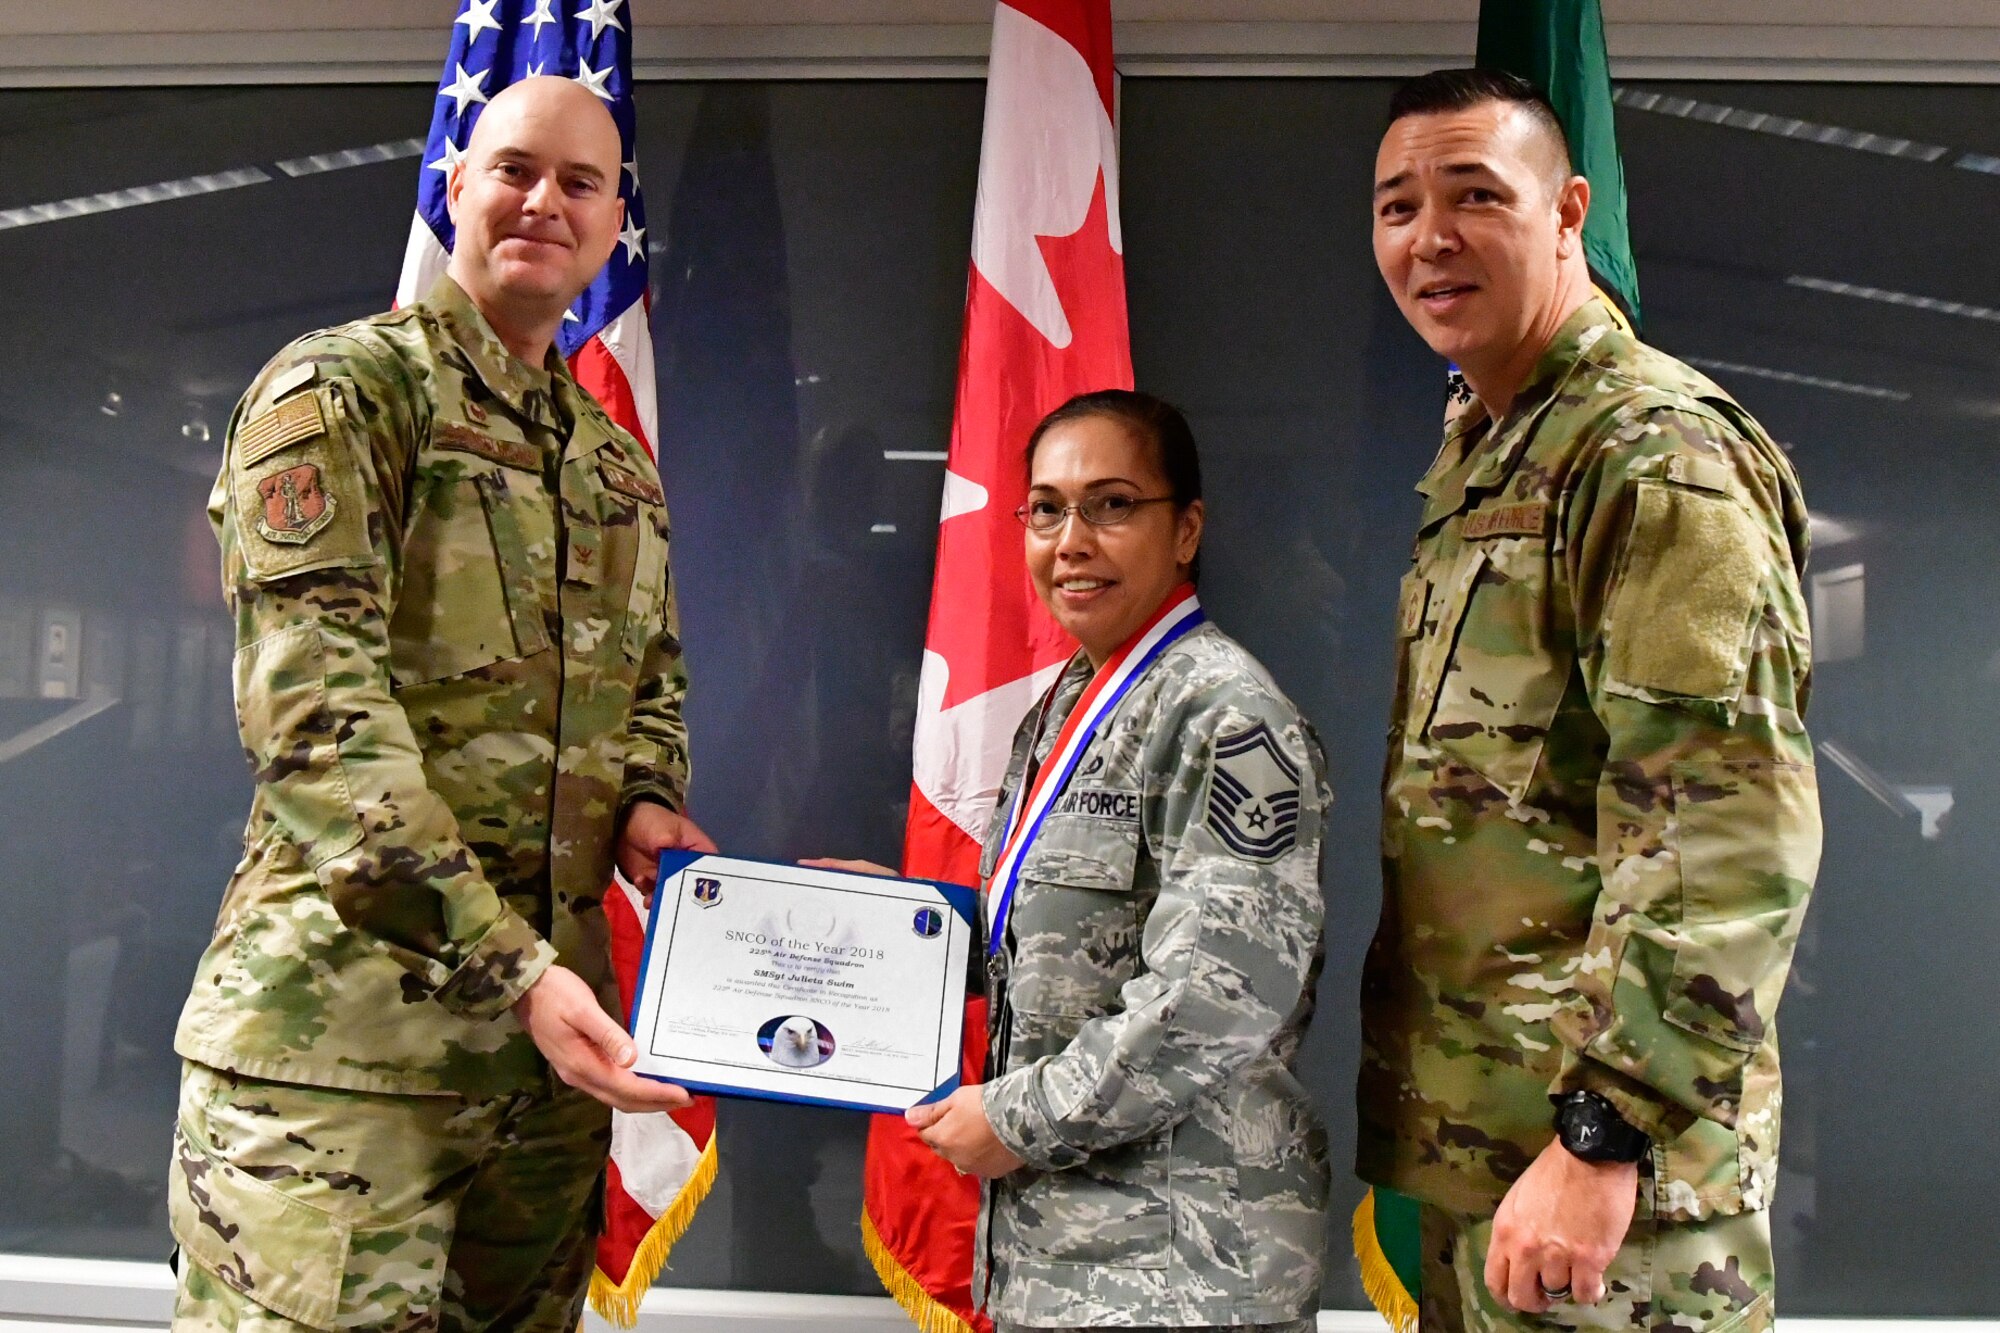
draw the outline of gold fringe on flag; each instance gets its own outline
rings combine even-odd
[[[1352,1225],[1354,1251],[1358,1261],[1363,1288],[1368,1299],[1396,1333],[1416,1333],[1420,1312],[1417,1302],[1412,1299],[1380,1245],[1376,1229],[1374,1192],[1369,1190],[1355,1211]]]
[[[612,1281],[601,1269],[593,1269],[588,1302],[605,1320],[622,1329],[636,1326],[641,1301],[667,1262],[669,1253],[691,1224],[695,1212],[712,1188],[718,1172],[717,1133],[713,1131],[688,1181],[684,1185],[674,1203],[654,1222],[635,1253],[622,1283]]]
[[[864,1249],[885,1289],[916,1325],[920,1333],[973,1333],[972,1328],[954,1311],[936,1300],[920,1282],[906,1270],[881,1237],[865,1209],[860,1220]]]
[[[1636,332],[1622,307],[1600,284],[1593,282],[1592,287],[1593,293],[1609,307],[1619,330],[1628,336],[1636,337]]]

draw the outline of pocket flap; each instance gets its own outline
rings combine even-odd
[[[1051,814],[1045,819],[1040,832],[1022,860],[1021,878],[1069,887],[1111,892],[1128,892],[1133,889],[1139,832],[1138,819],[1115,820],[1080,814]]]
[[[172,1234],[185,1255],[221,1281],[268,1310],[317,1329],[334,1328],[351,1238],[351,1225],[339,1216],[294,1198],[206,1153],[182,1125],[177,1124],[169,1185],[169,1217]]]

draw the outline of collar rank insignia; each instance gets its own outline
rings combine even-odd
[[[1215,746],[1207,813],[1207,826],[1228,849],[1247,859],[1262,862],[1273,861],[1296,846],[1301,794],[1301,772],[1283,753],[1269,729],[1261,721],[1247,729],[1219,738]]]
[[[257,482],[257,492],[262,501],[262,508],[256,523],[257,531],[269,542],[302,546],[331,522],[337,509],[335,499],[323,486],[318,465],[307,463],[284,469]]]

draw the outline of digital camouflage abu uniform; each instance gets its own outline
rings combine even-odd
[[[1170,646],[1103,723],[1023,860],[1004,948],[988,960],[992,1044],[983,1104],[999,1139],[1028,1165],[986,1186],[973,1288],[1000,1323],[1070,1327],[1279,1323],[1312,1316],[1321,1282],[1329,1172],[1324,1129],[1290,1066],[1311,1013],[1322,953],[1319,851],[1327,792],[1318,740],[1258,664],[1220,630],[1204,623]],[[990,877],[1011,793],[1046,754],[1093,672],[1081,653],[1019,732],[985,858]]]
[[[181,1327],[230,1326],[244,1298],[311,1328],[460,1326],[572,1328],[588,1263],[588,1208],[608,1139],[608,1111],[556,1083],[510,1008],[552,961],[576,970],[617,1014],[602,904],[621,807],[642,796],[679,808],[688,775],[682,673],[667,567],[668,520],[650,459],[573,381],[553,351],[543,369],[513,359],[465,294],[446,277],[421,304],[301,338],[262,371],[236,411],[211,509],[238,634],[233,680],[240,727],[256,783],[244,846],[176,1035],[188,1066],[171,1186],[173,1228],[184,1252]]]
[[[1748,414],[1710,381],[1616,328],[1608,306],[1592,300],[1565,323],[1501,423],[1474,411],[1453,426],[1421,489],[1426,506],[1401,600],[1397,685],[1384,787],[1384,913],[1364,970],[1359,1174],[1443,1211],[1426,1219],[1426,1318],[1462,1288],[1464,1327],[1505,1321],[1482,1284],[1484,1226],[1507,1189],[1553,1137],[1551,1092],[1593,1089],[1654,1139],[1639,1215],[1603,1307],[1556,1306],[1555,1321],[1695,1327],[1768,1321],[1772,1284],[1765,1215],[1777,1169],[1780,1091],[1775,1015],[1819,857],[1820,827],[1811,748],[1803,724],[1811,650],[1800,586],[1808,519],[1791,463]]]

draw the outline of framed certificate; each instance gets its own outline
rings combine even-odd
[[[630,1025],[639,1052],[634,1071],[697,1091],[893,1113],[946,1095],[959,1086],[966,969],[973,938],[976,892],[966,887],[671,850],[662,855]]]

